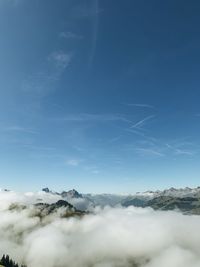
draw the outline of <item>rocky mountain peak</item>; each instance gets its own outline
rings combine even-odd
[[[50,191],[48,187],[44,188],[43,187],[42,191],[48,193],[50,193]]]
[[[69,198],[82,198],[83,197],[82,194],[81,194],[77,191],[74,189],[68,191],[64,191],[61,193],[62,197]]]

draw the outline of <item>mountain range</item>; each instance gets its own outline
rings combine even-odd
[[[38,216],[42,216],[53,212],[60,208],[64,208],[64,216],[77,215],[81,215],[85,212],[90,212],[97,206],[103,207],[107,206],[114,207],[118,205],[125,207],[133,206],[138,207],[150,207],[156,210],[178,210],[186,214],[196,214],[200,215],[200,187],[192,188],[187,187],[178,189],[172,187],[168,189],[162,190],[139,192],[132,194],[87,194],[79,193],[76,189],[62,191],[60,193],[49,189],[47,186],[37,193],[39,197],[34,199],[36,200],[31,203],[34,204],[34,210],[37,210]],[[13,203],[10,207],[10,209],[23,209],[27,207],[25,205],[19,204]],[[13,192],[8,190],[0,190],[6,193]],[[49,198],[51,201],[46,202]]]
[[[66,199],[70,203],[81,210],[88,210],[92,207],[99,206],[103,207],[106,206],[112,206],[120,205],[126,207],[130,206],[143,207],[152,207],[153,209],[166,210],[178,210],[184,213],[191,214],[200,214],[200,187],[192,188],[187,187],[178,189],[172,187],[164,190],[138,192],[134,194],[125,195],[117,194],[82,194],[74,189],[68,191],[64,191],[60,193],[51,191],[47,187],[41,190],[47,193],[60,195],[61,199]],[[82,203],[83,208],[80,208],[80,203]]]

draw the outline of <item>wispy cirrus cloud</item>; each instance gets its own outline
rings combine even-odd
[[[55,67],[61,71],[62,71],[66,68],[68,67],[71,62],[72,56],[72,52],[68,53],[61,51],[56,51],[52,53],[48,56],[48,61],[53,64],[54,64]]]
[[[175,152],[176,155],[180,155],[193,156],[195,155],[195,152],[193,151],[188,151],[180,149],[176,149]]]
[[[103,10],[99,7],[99,0],[95,0],[91,1],[85,2],[80,2],[80,4],[76,5],[72,8],[70,13],[72,18],[78,20],[86,20],[90,21],[91,25],[92,32],[91,37],[91,47],[88,59],[88,68],[91,68],[96,51],[96,47],[98,34],[99,16],[100,14]]]
[[[156,108],[152,105],[139,103],[125,103],[126,106],[134,107],[139,108],[145,108],[154,109]]]
[[[19,133],[37,134],[38,134],[38,131],[34,130],[35,129],[20,126],[16,125],[12,125],[10,126],[6,126],[0,127],[0,130],[5,132],[16,133],[18,132]]]
[[[178,156],[189,156],[191,157],[197,154],[196,146],[195,145],[195,149],[192,143],[188,142],[180,142],[176,141],[174,144],[174,142],[171,144],[167,143],[166,146],[168,149],[169,150],[174,154]]]
[[[84,165],[84,170],[91,173],[92,174],[99,174],[100,172],[100,170],[96,167],[98,166],[91,165],[93,166],[89,165],[91,166],[86,165],[85,167]]]
[[[173,141],[166,143],[162,140],[148,137],[145,133],[141,133],[137,131],[134,131],[134,133],[139,135],[142,138],[139,140],[137,140],[131,144],[124,145],[124,149],[130,152],[131,151],[136,154],[140,156],[149,158],[152,157],[158,157],[162,158],[167,157],[171,159],[177,159],[183,157],[187,157],[191,158],[195,156],[199,153],[199,149],[195,144],[195,147],[192,143],[188,142],[185,142]]]
[[[71,114],[65,115],[65,116],[61,118],[57,118],[57,120],[69,122],[106,122],[119,121],[129,123],[131,123],[131,121],[124,116],[120,114],[102,114],[84,113],[79,113],[77,114]]]
[[[190,146],[191,147],[188,147],[188,143],[184,144],[185,143],[176,143],[172,145],[168,144],[165,144],[164,142],[157,140],[153,140],[150,142],[148,141],[140,144],[141,146],[135,149],[138,154],[144,156],[155,156],[160,157],[169,156],[173,158],[173,157],[177,156],[181,156],[192,157],[196,155],[197,154],[197,150],[196,150]]]
[[[144,126],[146,123],[146,122],[154,118],[155,116],[156,115],[151,115],[149,116],[148,116],[140,120],[131,126],[130,129],[141,129],[143,125]]]
[[[37,145],[31,144],[27,144],[22,146],[25,148],[26,148],[31,151],[40,152],[47,152],[47,154],[51,154],[49,153],[55,154],[56,150],[56,148],[55,147],[47,146]]]
[[[83,35],[78,34],[70,31],[62,31],[64,32],[60,32],[59,35],[60,38],[68,39],[79,40],[83,39]]]
[[[108,140],[110,141],[107,142],[111,143],[114,143],[118,141],[122,138],[122,135],[118,135],[120,136],[116,136]]]
[[[43,68],[42,68],[37,72],[31,75],[25,79],[22,83],[22,87],[21,87],[23,92],[32,94],[33,95],[38,97],[42,97],[45,96],[55,90],[55,82],[59,81],[60,78],[63,73],[70,64],[73,56],[71,52],[58,51],[54,51],[48,56]]]
[[[138,130],[127,128],[129,129],[125,129],[126,131],[127,132],[135,134],[142,137],[146,137],[146,135],[142,132]]]
[[[150,157],[154,156],[152,157],[164,157],[165,155],[164,153],[155,149],[145,148],[136,148],[136,152],[141,156],[145,156],[146,158],[146,156]]]
[[[72,158],[74,159],[68,159],[66,162],[67,165],[69,166],[76,167],[80,165],[81,161],[82,160],[76,159]]]

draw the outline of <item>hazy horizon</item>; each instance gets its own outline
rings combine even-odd
[[[44,190],[43,189],[47,188],[54,193],[61,193],[64,191],[76,190],[77,191],[82,194],[104,194],[123,195],[134,195],[137,193],[144,193],[150,191],[154,192],[158,191],[162,191],[167,190],[173,188],[177,189],[177,190],[181,189],[190,188],[192,189],[200,187],[199,183],[195,186],[190,186],[186,185],[182,187],[171,186],[165,187],[146,188],[145,190],[133,190],[134,188],[129,190],[129,191],[124,192],[122,191],[81,191],[83,190],[76,188],[78,187],[71,187],[65,186],[64,188],[58,187],[55,186],[54,188],[47,186],[42,186],[39,188],[34,189],[31,187],[27,188],[23,190],[17,190],[16,188],[0,187],[0,191],[8,190],[9,191],[21,193],[32,193],[41,192]]]

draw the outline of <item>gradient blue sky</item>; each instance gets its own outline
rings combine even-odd
[[[200,108],[200,1],[171,0],[165,1],[129,0],[123,1],[91,0],[0,0],[0,176],[0,186],[17,190],[37,190],[44,186],[57,190],[75,188],[82,192],[132,192],[169,187],[198,186],[200,179]]]

